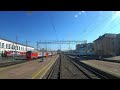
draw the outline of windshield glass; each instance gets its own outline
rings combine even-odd
[[[0,69],[4,66],[9,67],[13,65],[13,63],[17,65],[19,62],[21,66],[12,68],[13,72],[18,73],[17,70],[19,70],[23,67],[25,68],[24,73],[26,73],[24,79],[28,78],[32,79],[37,78],[66,79],[74,79],[105,78],[120,78],[120,63],[119,65],[120,59],[120,11],[0,11],[0,65]],[[22,78],[22,71],[17,75],[11,75],[9,70],[4,70],[3,68],[3,72],[0,72],[0,78]],[[100,75],[93,73],[89,68],[94,69],[92,67],[99,69],[99,70],[94,72],[100,73]],[[20,62],[26,62],[31,61],[33,65],[32,66],[30,62],[25,65]],[[42,70],[44,68],[43,72],[38,75],[35,74],[36,73]],[[99,72],[100,69],[108,74],[102,75],[104,74]],[[29,55],[31,51],[32,53],[28,59],[26,51]],[[27,77],[27,73],[31,73],[30,76]],[[48,75],[45,72],[52,73]],[[82,69],[82,73],[78,68]],[[55,73],[58,73],[58,74],[55,77]],[[9,77],[6,77],[7,74],[9,74]],[[11,53],[5,53],[7,52],[13,52]],[[3,66],[3,62],[5,63]],[[57,71],[62,72],[59,73]],[[38,63],[36,62],[41,61]],[[31,74],[33,73],[36,75]],[[50,71],[45,71],[48,70]]]

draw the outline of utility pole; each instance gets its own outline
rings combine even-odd
[[[46,44],[46,52],[47,50],[47,42]]]
[[[13,47],[12,45],[13,53],[13,60],[14,58],[14,48],[15,50],[14,45],[14,41],[13,43]]]
[[[17,47],[17,42],[18,38],[16,34],[16,42],[15,53],[15,58],[17,55],[16,49]]]
[[[86,57],[87,55],[87,40],[86,42]]]
[[[37,43],[37,52],[38,50],[38,41]]]
[[[70,40],[69,42],[69,51],[70,49]]]
[[[61,43],[60,45],[60,52],[61,50]]]
[[[26,53],[27,51],[27,47],[28,41],[26,41]]]

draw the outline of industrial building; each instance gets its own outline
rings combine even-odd
[[[108,33],[104,34],[104,35],[99,37],[99,38],[94,41],[94,47],[95,53],[96,55],[105,56],[109,56],[120,55],[120,34],[113,34]]]
[[[25,52],[26,51],[33,51],[34,49],[35,48],[28,45],[26,45],[19,43],[9,40],[1,38],[0,39],[0,53],[4,52],[5,51],[19,51],[17,52],[21,51]]]

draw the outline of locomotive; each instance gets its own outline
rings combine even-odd
[[[58,54],[55,52],[46,52],[48,51],[44,52],[32,51],[27,51],[26,54],[26,58],[27,60],[36,59],[43,57],[46,57],[47,54],[48,57],[51,56]]]

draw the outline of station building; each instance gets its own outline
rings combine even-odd
[[[26,45],[19,43],[17,43],[13,41],[1,38],[0,39],[0,53],[4,52],[5,51],[16,51],[20,52],[33,51],[34,49],[35,48],[28,45]]]

